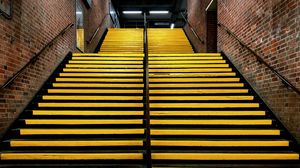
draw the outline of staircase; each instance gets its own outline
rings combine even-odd
[[[234,165],[243,166],[258,163],[262,167],[269,164],[288,165],[299,163],[299,151],[298,144],[277,119],[246,81],[225,56],[219,53],[194,53],[186,37],[182,35],[182,29],[149,29],[149,55],[148,60],[149,75],[150,137],[147,136],[145,99],[146,87],[143,47],[143,30],[137,29],[110,29],[104,41],[99,53],[74,54],[67,56],[24,111],[6,133],[1,144],[0,165],[16,166],[30,165],[30,167],[64,166],[101,167],[144,167],[147,160],[147,138],[151,141],[152,167],[226,167]],[[173,40],[162,40],[169,37]],[[181,39],[177,43],[176,36]]]

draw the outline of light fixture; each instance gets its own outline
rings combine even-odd
[[[171,29],[173,29],[175,25],[173,22],[170,26]]]
[[[81,11],[77,11],[76,14],[82,14],[82,12]]]
[[[168,14],[170,12],[168,11],[149,11],[150,14]]]
[[[142,14],[142,11],[124,11],[121,13],[126,14]]]

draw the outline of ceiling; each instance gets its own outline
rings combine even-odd
[[[118,15],[121,27],[144,27],[143,14],[123,14],[122,11],[142,11],[147,13],[148,27],[170,27],[171,23],[175,23],[175,27],[181,27],[184,25],[184,21],[181,16],[180,12],[186,11],[186,0],[112,0],[112,3]],[[149,11],[166,11],[166,10],[170,12],[167,14],[149,14]]]

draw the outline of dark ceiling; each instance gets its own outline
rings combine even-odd
[[[175,27],[183,27],[184,23],[180,13],[186,10],[186,0],[112,0],[112,3],[119,17],[120,25],[122,27],[143,27],[143,14],[123,14],[122,11],[142,11],[147,13],[148,27],[170,27],[170,23],[175,23]],[[149,14],[148,11],[162,11],[166,10],[170,12],[167,14]]]

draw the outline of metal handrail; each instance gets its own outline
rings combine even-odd
[[[87,41],[88,44],[90,44],[94,39],[102,26],[108,15],[109,17],[109,14],[108,14],[106,14],[104,18],[103,18],[101,22],[97,28],[94,32],[90,39],[88,40]]]
[[[7,14],[7,13],[0,9],[0,15],[4,16],[5,18],[10,20],[11,18],[12,20],[13,10],[13,4],[12,0],[10,2],[10,14]]]
[[[15,74],[8,80],[6,81],[4,85],[1,86],[0,90],[2,90],[11,84],[12,84],[13,81],[17,78],[18,78],[19,75],[22,74],[27,67],[35,62],[38,58],[48,47],[52,46],[54,42],[59,38],[57,37],[64,35],[66,32],[67,31],[74,26],[74,23],[71,23],[69,24],[57,35],[49,42],[36,54],[31,58],[29,62],[25,65]]]
[[[228,28],[223,24],[219,22],[218,25],[220,27],[224,29],[227,33],[235,38],[239,43],[253,54],[256,58],[258,62],[262,63],[267,67],[281,80],[283,84],[289,87],[299,95],[300,95],[300,90],[298,89],[282,75],[276,70],[271,66],[261,57],[245,43],[234,33]]]
[[[189,28],[190,28],[194,35],[194,37],[195,35],[197,39],[203,44],[206,42],[201,38],[200,37],[196,32],[193,27],[189,22],[185,16],[184,15],[182,11],[181,14],[183,18],[187,24]]]
[[[148,59],[148,41],[147,26],[147,22],[146,13],[144,13],[144,86],[144,106],[146,131],[146,162],[147,168],[151,168],[152,166],[151,147],[151,143],[150,124],[150,115],[149,96],[149,78]]]

